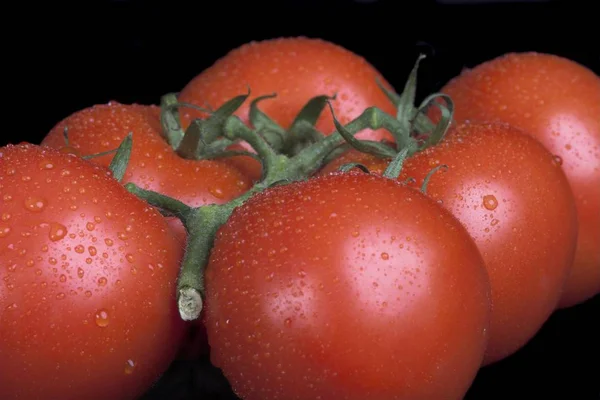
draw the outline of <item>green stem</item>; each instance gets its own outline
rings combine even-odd
[[[225,122],[223,132],[225,138],[231,140],[242,140],[251,145],[263,164],[264,170],[263,179],[242,195],[224,204],[213,204],[192,208],[179,201],[157,193],[141,189],[132,184],[126,184],[127,189],[157,208],[164,214],[176,216],[180,218],[188,233],[185,256],[181,266],[177,288],[177,298],[180,315],[185,320],[193,320],[199,317],[203,307],[204,287],[204,274],[217,231],[226,222],[235,209],[245,203],[248,199],[274,185],[282,182],[287,183],[305,179],[323,166],[324,161],[329,154],[346,141],[338,131],[305,148],[293,157],[277,153],[264,138],[248,127],[236,116],[230,116]],[[347,134],[354,135],[365,128],[376,129],[382,128],[391,129],[401,129],[395,118],[372,106],[344,128]],[[407,136],[407,144],[413,143],[408,140],[412,140]],[[409,151],[414,146],[408,146]]]

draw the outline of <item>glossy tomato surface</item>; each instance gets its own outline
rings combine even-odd
[[[206,325],[213,363],[223,371],[237,394],[245,400],[385,399],[462,399],[480,367],[486,345],[489,310],[489,283],[480,253],[462,225],[444,209],[418,191],[379,176],[350,172],[272,188],[254,197],[234,212],[230,220],[219,230],[206,273]]]
[[[522,129],[541,141],[548,150],[560,158],[576,198],[579,221],[579,239],[573,271],[559,306],[568,307],[584,301],[600,292],[600,77],[585,67],[567,59],[552,55],[536,53],[510,53],[464,71],[444,86],[441,91],[451,96],[455,104],[455,117],[457,121],[473,120],[488,121],[500,120]]]
[[[301,37],[285,37],[275,39],[249,42],[229,52],[211,66],[194,77],[179,93],[179,101],[215,108],[234,97],[251,91],[251,97],[235,114],[248,123],[249,102],[256,97],[277,93],[278,97],[260,102],[260,109],[287,130],[304,105],[313,97],[338,94],[332,103],[336,116],[341,123],[345,124],[357,117],[368,107],[375,106],[395,115],[395,107],[376,83],[377,77],[386,87],[392,88],[376,69],[361,56],[333,43],[320,39]],[[326,134],[335,130],[330,110],[325,108],[316,125],[317,129]],[[381,129],[376,131],[364,130],[357,137],[378,140],[382,138],[393,139],[387,131]],[[182,119],[187,122],[194,117],[202,117],[201,113],[188,109],[182,109]]]
[[[534,336],[552,313],[560,298],[573,261],[576,244],[578,224],[574,198],[559,161],[538,142],[522,132],[505,124],[486,124],[472,123],[456,126],[442,143],[414,156],[406,161],[400,179],[414,178],[416,186],[420,186],[429,172],[438,165],[447,165],[449,169],[435,172],[426,188],[427,194],[453,213],[467,228],[483,255],[491,279],[493,306],[489,344],[486,352],[485,365],[504,358],[518,350]]]
[[[29,145],[9,145],[0,149],[0,368],[0,398],[4,400],[63,399],[133,399],[145,392],[168,367],[181,343],[184,327],[176,308],[175,288],[182,248],[159,213],[129,193],[101,167],[52,149]]]
[[[206,204],[220,204],[240,195],[250,187],[251,179],[233,166],[222,161],[206,160],[190,160],[179,157],[161,135],[161,128],[158,107],[134,104],[128,105],[115,102],[105,104],[95,105],[76,112],[57,123],[40,144],[56,148],[65,148],[65,142],[63,134],[65,127],[68,127],[69,146],[78,154],[84,156],[116,149],[128,133],[132,131],[133,147],[130,160],[122,183],[133,182],[145,189],[156,191],[175,198],[191,206],[198,206]],[[175,218],[169,218],[169,222],[181,241],[185,240],[186,233],[180,221]],[[110,154],[104,156],[91,158],[91,162],[107,167],[115,154]]]
[[[467,228],[483,254],[492,284],[493,306],[489,343],[484,364],[492,363],[513,354],[534,336],[552,313],[563,292],[567,277],[571,269],[576,244],[578,223],[574,199],[558,158],[549,153],[541,144],[518,129],[502,123],[466,123],[454,127],[440,144],[406,160],[399,180],[420,188],[426,176],[436,168],[447,165],[448,169],[438,169],[431,177],[425,192],[452,212]],[[360,163],[376,174],[383,174],[390,161],[354,150],[349,150],[323,168],[318,174],[327,174],[348,163]]]

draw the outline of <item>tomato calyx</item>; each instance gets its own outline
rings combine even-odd
[[[277,151],[267,140],[254,129],[249,128],[238,116],[230,115],[213,126],[221,129],[220,136],[210,136],[209,130],[199,131],[198,142],[209,146],[219,140],[225,140],[231,142],[242,140],[249,144],[263,164],[263,178],[245,193],[227,203],[215,205],[206,205],[194,208],[160,193],[144,190],[132,183],[128,183],[124,186],[131,192],[157,208],[165,215],[179,217],[188,232],[185,255],[178,280],[177,296],[180,315],[184,320],[194,320],[198,318],[203,307],[204,286],[203,275],[217,231],[228,219],[234,209],[256,194],[276,184],[284,184],[305,179],[311,176],[323,166],[328,155],[346,141],[339,130],[328,136],[324,136],[315,142],[301,149],[297,154],[290,156]],[[405,138],[409,132],[402,132],[402,126],[395,118],[375,107],[370,107],[359,116],[344,127],[344,133],[347,137],[355,135],[363,129],[379,129],[383,128],[396,131]],[[333,115],[337,128],[342,126]],[[249,95],[242,95],[231,101],[236,101]],[[213,119],[216,115],[218,110],[211,115]]]
[[[181,318],[188,321],[197,319],[202,311],[204,292],[204,273],[215,238],[220,227],[225,224],[234,210],[253,196],[274,185],[286,184],[306,179],[323,167],[327,159],[345,143],[362,151],[393,159],[385,173],[386,177],[397,179],[405,159],[415,153],[438,142],[444,135],[452,119],[452,102],[447,96],[436,94],[429,96],[416,110],[414,106],[417,67],[423,56],[419,56],[402,94],[387,93],[397,101],[398,113],[396,118],[376,107],[368,107],[356,118],[344,126],[337,120],[329,96],[317,96],[310,100],[298,115],[290,131],[285,131],[258,109],[259,102],[271,99],[273,95],[264,96],[254,100],[251,112],[254,126],[250,127],[234,114],[249,96],[250,92],[235,97],[213,112],[205,119],[195,119],[184,133],[178,119],[177,107],[186,105],[177,103],[175,94],[163,97],[163,126],[171,144],[181,156],[198,159],[204,157],[221,157],[227,154],[226,147],[240,141],[247,143],[263,166],[262,179],[242,195],[226,203],[192,207],[160,193],[144,190],[132,183],[124,185],[128,190],[157,208],[165,215],[178,217],[188,232],[185,256],[181,266],[177,289],[178,306]],[[353,137],[364,129],[383,129],[388,130],[396,140],[392,145],[371,141],[358,140]],[[326,106],[330,108],[336,130],[329,135],[323,135],[314,128],[315,121]],[[436,126],[421,113],[439,97],[446,99],[447,107],[438,104],[442,112],[442,118]]]

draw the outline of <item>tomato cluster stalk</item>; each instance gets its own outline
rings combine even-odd
[[[258,108],[260,102],[275,97],[275,93],[255,98],[250,107],[251,128],[233,113],[250,97],[250,92],[231,99],[214,112],[189,104],[179,103],[175,94],[164,95],[161,102],[161,119],[164,137],[181,157],[192,159],[212,159],[240,155],[250,156],[259,160],[262,166],[262,179],[242,195],[224,204],[213,204],[194,207],[160,193],[143,189],[132,183],[126,183],[126,189],[160,210],[163,215],[180,218],[187,232],[186,250],[179,274],[177,289],[178,309],[183,320],[196,320],[203,309],[204,273],[217,232],[237,207],[256,194],[276,185],[285,184],[309,178],[324,165],[349,147],[387,159],[393,159],[384,174],[387,178],[397,179],[405,158],[436,144],[442,139],[452,120],[453,108],[451,98],[438,93],[429,96],[415,108],[416,79],[419,63],[425,57],[421,55],[417,59],[401,95],[390,91],[379,85],[397,108],[397,116],[392,116],[376,107],[368,107],[356,118],[344,126],[337,120],[330,102],[336,97],[318,96],[310,100],[300,112],[288,130],[281,127]],[[366,128],[385,129],[394,136],[394,144],[356,139],[355,135]],[[194,120],[186,130],[182,129],[178,111],[179,107],[192,107],[208,114],[208,118]],[[335,131],[328,135],[318,132],[314,126],[318,118],[328,105],[333,116]],[[439,106],[442,116],[438,124],[434,124],[424,113],[431,105]],[[241,141],[246,142],[255,152],[227,150],[228,146]],[[115,157],[114,165],[126,166],[127,148]],[[356,167],[367,169],[359,164],[343,165],[344,170]],[[131,136],[123,143],[130,148]],[[438,103],[436,99],[443,99],[446,104]]]

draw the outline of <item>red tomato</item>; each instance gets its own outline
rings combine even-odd
[[[0,149],[0,367],[0,398],[4,400],[63,399],[130,399],[138,397],[148,389],[168,367],[181,343],[185,326],[177,311],[175,295],[182,247],[172,235],[164,218],[153,208],[129,193],[101,167],[52,149],[31,145],[9,145]]]
[[[504,124],[469,123],[453,127],[441,143],[405,161],[399,180],[415,179],[415,185],[420,186],[427,175],[435,166],[448,165],[448,172],[437,172],[432,176],[426,189],[427,194],[450,210],[466,227],[482,252],[491,280],[493,304],[489,343],[484,363],[488,364],[514,353],[533,337],[554,310],[560,297],[573,260],[577,233],[577,219],[574,200],[568,182],[557,161],[541,144],[517,129]],[[327,173],[348,162],[360,162],[377,174],[386,169],[388,161],[352,150],[328,165],[321,173]]]
[[[376,77],[388,88],[392,88],[376,69],[362,57],[340,46],[323,40],[303,37],[289,37],[248,43],[231,51],[210,67],[193,78],[180,92],[178,100],[202,106],[219,107],[226,101],[251,89],[251,96],[235,114],[247,123],[250,102],[256,97],[277,93],[277,97],[260,102],[260,109],[287,130],[298,113],[312,97],[337,94],[337,99],[332,101],[333,108],[339,121],[344,124],[359,116],[367,107],[376,106],[392,114],[396,112],[395,107],[376,83]],[[325,109],[315,126],[326,135],[335,130],[330,110]],[[384,128],[376,131],[364,130],[356,137],[377,140],[384,138],[391,140],[392,136]],[[182,120],[188,121],[192,118],[203,117],[202,113],[189,109],[182,109]]]
[[[456,107],[455,115],[456,121],[473,120],[493,121],[501,120],[524,130],[542,142],[550,152],[560,157],[576,198],[579,221],[579,238],[573,270],[559,307],[568,307],[587,300],[600,292],[600,78],[591,71],[574,62],[554,55],[529,53],[505,55],[465,71],[446,85],[442,90],[453,98]]]
[[[64,148],[65,144],[63,133],[67,126],[70,146],[82,155],[94,154],[117,148],[128,133],[133,131],[133,149],[123,183],[132,182],[145,189],[153,190],[178,199],[191,206],[198,206],[206,204],[220,204],[240,195],[251,186],[250,178],[241,173],[238,169],[224,161],[206,160],[190,160],[179,157],[160,134],[159,108],[155,106],[134,105],[124,105],[114,101],[107,104],[97,105],[81,110],[69,116],[57,124],[42,141],[42,145],[58,148]],[[169,223],[181,241],[185,240],[186,232],[178,218],[169,218]],[[113,158],[113,154],[90,159],[98,165],[108,166]]]
[[[206,300],[205,319],[213,364],[222,369],[237,394],[245,400],[384,399],[462,399],[479,369],[486,345],[489,304],[489,284],[481,256],[472,240],[461,224],[444,209],[418,191],[381,176],[348,172],[271,188],[252,198],[236,210],[218,233],[206,273]]]

